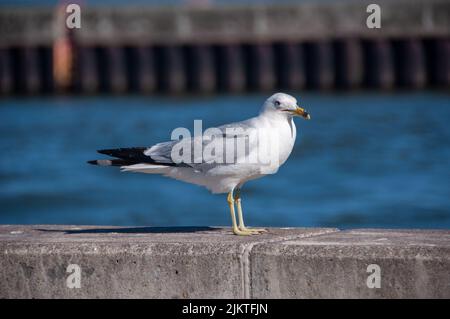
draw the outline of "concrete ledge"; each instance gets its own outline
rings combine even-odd
[[[340,231],[336,229],[314,228],[270,229],[270,233],[258,236],[244,237],[233,236],[226,228],[200,227],[166,228],[133,227],[32,225],[24,226],[0,225],[0,298],[319,298],[323,297],[336,298],[391,298],[450,297],[450,231],[382,230],[360,230]],[[70,264],[77,264],[81,269],[80,288],[68,288],[66,280],[72,274],[66,270]],[[381,288],[369,288],[367,284],[368,277],[378,275],[367,271],[367,267],[373,263],[379,267]]]
[[[255,246],[252,250],[250,262],[252,266],[251,273],[252,282],[251,297],[256,298],[450,298],[450,231],[386,230],[351,230],[308,238],[284,241],[276,244],[271,243]],[[373,270],[368,273],[368,265],[379,265],[380,273],[380,288],[368,288],[367,281]]]

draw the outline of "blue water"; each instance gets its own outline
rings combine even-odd
[[[230,225],[229,215],[224,195],[211,195],[205,189],[158,176],[120,172],[114,168],[89,166],[85,161],[103,157],[95,153],[96,149],[126,146],[145,146],[169,139],[171,130],[176,127],[193,128],[193,119],[203,119],[205,128],[250,117],[256,114],[265,97],[261,95],[182,97],[75,97],[9,99],[0,101],[0,223],[139,225],[163,226],[200,225]],[[450,228],[450,95],[429,92],[425,93],[379,94],[303,94],[299,102],[312,113],[312,121],[296,120],[299,133],[294,152],[278,174],[247,183],[243,190],[243,202],[247,224],[270,226],[308,226],[412,228]]]

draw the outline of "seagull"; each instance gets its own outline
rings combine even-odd
[[[309,113],[297,104],[297,100],[288,94],[276,93],[268,98],[263,105],[258,116],[239,122],[224,125],[206,130],[204,134],[156,144],[149,147],[136,147],[99,150],[96,152],[113,157],[109,159],[87,161],[87,163],[102,166],[118,166],[123,171],[162,175],[189,183],[206,187],[212,193],[226,193],[232,224],[232,232],[236,235],[252,235],[264,233],[267,229],[257,228],[250,228],[245,226],[241,203],[241,189],[245,182],[278,172],[279,167],[286,162],[293,149],[297,133],[293,118],[301,117],[307,120],[311,118]],[[268,154],[263,162],[263,153]],[[235,207],[237,211],[238,223],[236,219]],[[200,147],[200,152],[196,151],[196,147]]]

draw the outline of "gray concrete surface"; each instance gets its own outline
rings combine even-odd
[[[349,0],[334,2],[310,2],[276,4],[209,6],[180,6],[176,7],[140,6],[81,6],[81,28],[74,31],[79,44],[148,43],[157,44],[180,43],[220,43],[237,42],[308,40],[342,37],[405,37],[448,36],[450,32],[450,2],[446,0],[380,0],[376,2],[381,8],[381,29],[368,29],[365,22],[369,15],[366,11],[368,5],[374,2],[369,0]],[[5,6],[0,11],[0,45],[47,45],[52,43],[64,27],[65,17],[59,18],[55,7],[42,7],[34,8]]]
[[[251,297],[256,298],[450,298],[450,231],[388,230],[377,230],[365,229],[344,231],[309,238],[290,240],[275,244],[271,243],[255,246],[252,251],[250,260],[251,266]],[[368,265],[377,264],[380,269],[380,288],[369,288],[366,281],[373,271],[368,272]]]
[[[228,228],[202,227],[167,228],[134,227],[82,226],[34,225],[2,225],[0,229],[0,298],[320,298],[324,297],[377,298],[427,297],[450,298],[450,231],[380,230],[358,230],[340,231],[336,229],[312,228],[271,228],[268,234],[256,236],[240,237],[232,235]],[[80,288],[67,288],[66,279],[72,274],[66,271],[69,264],[78,264],[81,270]],[[381,288],[369,288],[366,283],[369,275],[366,267],[371,264],[376,264],[381,268],[380,278]]]

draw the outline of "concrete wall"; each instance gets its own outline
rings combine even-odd
[[[450,298],[450,230],[376,230],[372,229],[340,231],[336,229],[316,228],[271,228],[268,234],[246,237],[233,236],[227,228],[200,227],[168,228],[34,225],[24,226],[0,226],[0,298],[228,298]],[[80,266],[80,288],[67,288],[67,278],[73,279],[74,273],[67,272],[67,268],[71,263]],[[379,269],[380,288],[369,288],[366,281],[375,284]]]
[[[81,6],[82,28],[74,31],[79,44],[140,44],[144,43],[159,44],[251,42],[260,41],[300,41],[340,37],[371,38],[441,36],[448,36],[450,32],[450,2],[445,0],[383,0],[375,2],[381,6],[382,29],[367,29],[366,20],[369,14],[365,8],[374,1],[347,0],[332,2],[303,2],[296,4],[237,5],[192,7],[188,6],[166,7],[150,6]],[[26,45],[51,45],[65,25],[64,8],[57,9],[53,7],[3,7],[0,11],[0,46]]]
[[[342,89],[413,89],[436,88],[449,90],[450,84],[450,0],[386,0],[377,2],[381,8],[381,29],[370,29],[366,26],[367,6],[373,1],[347,0],[256,5],[192,6],[161,7],[157,6],[81,6],[81,29],[67,29],[65,7],[0,7],[0,95],[123,93],[164,94],[231,92],[257,91],[261,92]]]

